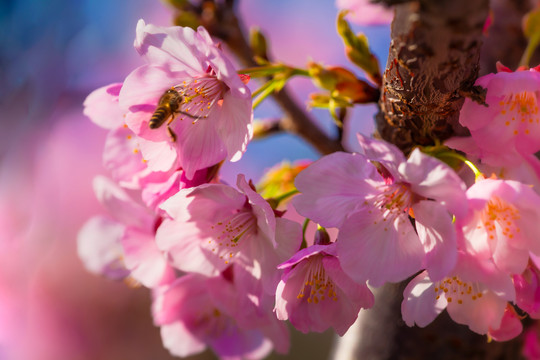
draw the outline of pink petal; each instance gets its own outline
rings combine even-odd
[[[96,176],[93,182],[94,191],[98,199],[117,220],[125,225],[132,226],[142,229],[152,229],[154,224],[154,216],[152,212],[136,201],[123,189],[109,179],[103,176]]]
[[[373,210],[371,214],[367,211],[361,211],[350,216],[340,230],[337,243],[338,253],[343,270],[357,283],[362,283],[368,280],[370,284],[376,287],[388,282],[397,282],[403,280],[421,269],[421,265],[424,255],[421,243],[406,215],[396,217],[393,223],[384,223],[382,215]]]
[[[160,330],[163,346],[170,351],[171,354],[180,357],[184,357],[199,353],[206,349],[206,344],[200,339],[188,330],[183,323],[178,321],[173,323],[165,325],[162,325]]]
[[[245,151],[248,143],[251,139],[253,134],[252,121],[252,107],[250,98],[245,99],[235,96],[229,91],[224,94],[223,101],[220,111],[220,115],[221,119],[218,131],[220,137],[226,147],[229,160],[234,162],[239,160]]]
[[[489,333],[490,337],[497,341],[507,341],[512,339],[518,336],[523,330],[523,326],[519,317],[510,305],[508,305],[504,313],[500,328],[496,329],[490,329]]]
[[[123,127],[120,127],[108,133],[106,140],[103,155],[103,160],[105,168],[109,170],[113,179],[123,187],[132,188],[138,188],[139,175],[148,167],[145,164],[138,148],[138,143],[132,131]]]
[[[458,304],[457,302],[449,302],[447,306],[447,311],[452,319],[457,323],[466,325],[473,331],[479,334],[487,334],[490,328],[496,329],[500,327],[507,301],[501,298],[490,291],[488,291],[480,298],[475,301],[467,301],[462,304]]]
[[[96,216],[87,221],[78,233],[77,240],[77,249],[78,255],[88,270],[96,274],[105,275],[114,279],[121,279],[129,275],[129,271],[125,267],[122,261],[124,254],[120,241],[125,230],[125,226],[105,216]]]
[[[265,200],[248,185],[243,174],[239,174],[237,177],[237,188],[246,195],[252,207],[252,212],[256,215],[257,219],[258,231],[264,234],[274,247],[274,249],[277,245],[275,238],[276,225],[276,221],[274,213],[267,201]]]
[[[379,181],[375,180],[372,185],[368,180],[379,179],[381,185],[383,183],[382,178],[377,174],[374,166],[363,156],[359,155],[336,152],[320,159],[298,174],[295,180],[295,185],[302,193],[293,198],[292,203],[300,214],[313,220],[325,227],[339,227],[345,220],[348,214],[356,211],[364,206],[365,198],[374,192],[374,185]]]
[[[95,90],[87,96],[84,102],[84,114],[90,118],[95,124],[106,129],[114,129],[123,125],[123,117],[124,113],[120,108],[118,101],[118,96],[123,83],[114,83]]]
[[[201,247],[201,243],[205,240],[201,237],[200,230],[193,222],[177,222],[165,219],[156,232],[156,243],[159,249],[167,253],[169,257],[169,261],[171,265],[180,270],[187,272],[192,272],[209,276],[214,276],[220,271],[224,270],[226,266],[225,262],[216,258],[213,254],[209,254],[207,250]]]
[[[204,50],[208,45],[198,37],[193,29],[186,27],[160,27],[149,24],[147,25],[142,19],[137,23],[136,34],[136,39],[134,45],[139,54],[145,58],[149,64],[164,65],[175,71],[180,70],[186,71],[192,76],[207,72],[203,65],[205,59],[204,54]]]
[[[136,280],[140,282],[145,286],[150,288],[170,282],[175,278],[173,269],[169,267],[166,257],[157,247],[152,234],[145,233],[132,228],[127,228],[121,240],[122,245],[124,249],[125,261],[126,267],[132,271],[131,276]]]
[[[126,78],[119,95],[119,102],[122,109],[133,111],[134,106],[146,104],[156,107],[160,98],[166,90],[180,83],[190,76],[184,72],[173,72],[167,68],[151,65],[143,65],[130,73]],[[132,128],[133,131],[138,134],[137,129]]]
[[[193,123],[187,119],[181,124],[182,121],[175,121],[173,124],[175,125],[174,129],[178,138],[176,144],[182,166],[188,179],[192,179],[196,171],[214,165],[227,158],[227,151],[224,144],[217,131],[216,119],[211,116],[209,118],[200,120]],[[182,125],[182,130],[177,130],[179,125]]]
[[[403,292],[404,299],[401,305],[402,317],[406,324],[411,327],[417,325],[420,327],[424,327],[431,323],[444,309],[447,304],[446,298],[442,296],[438,299],[436,299],[434,288],[435,286],[427,274],[427,272],[423,272],[411,280]]]
[[[411,184],[412,191],[429,199],[435,199],[446,207],[450,213],[459,218],[465,216],[467,212],[467,199],[465,194],[466,186],[456,173],[448,166],[437,159],[424,154],[416,148],[411,154],[407,162],[400,165],[399,169],[405,181]]]
[[[413,206],[416,221],[415,223],[418,235],[423,245],[426,256],[424,266],[427,270],[431,279],[435,281],[443,280],[454,267],[457,259],[457,253],[456,232],[450,216],[445,208],[435,201],[431,201],[423,200]]]
[[[149,170],[156,172],[167,172],[171,170],[174,170],[178,162],[177,154],[175,150],[168,141],[156,142],[143,139],[139,139],[139,146],[144,159]]]

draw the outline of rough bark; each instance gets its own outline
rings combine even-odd
[[[383,77],[383,88],[379,103],[381,111],[377,116],[377,127],[380,137],[395,144],[407,154],[415,145],[433,145],[436,139],[444,140],[454,134],[464,134],[458,123],[459,111],[463,102],[463,94],[470,92],[478,74],[482,29],[488,14],[488,0],[423,0],[396,5],[396,15],[392,25],[392,38],[386,70]]]

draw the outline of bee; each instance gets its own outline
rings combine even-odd
[[[176,142],[177,137],[173,130],[169,127],[178,113],[192,118],[197,118],[192,115],[180,110],[180,107],[184,99],[182,95],[173,87],[165,92],[160,98],[157,107],[152,116],[149,122],[149,129],[155,129],[160,128],[167,121],[167,130],[173,142]]]

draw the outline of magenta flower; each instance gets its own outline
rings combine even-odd
[[[385,8],[383,5],[375,4],[368,0],[336,0],[336,6],[340,9],[349,10],[350,12],[348,15],[349,19],[355,23],[362,25],[383,25],[390,24],[393,18],[394,13],[392,9]]]
[[[511,277],[498,269],[490,259],[482,259],[460,251],[456,267],[447,278],[440,281],[433,281],[426,272],[421,273],[409,283],[404,292],[404,298],[401,309],[403,318],[408,326],[417,325],[424,328],[435,319],[438,314],[446,308],[451,318],[457,323],[466,325],[473,331],[480,334],[486,334],[491,330],[500,329],[507,303],[515,300],[515,292]]]
[[[378,286],[387,281],[400,281],[426,267],[433,278],[441,279],[454,267],[456,256],[456,234],[451,214],[461,218],[466,212],[465,186],[453,170],[441,162],[415,149],[407,161],[400,151],[392,145],[379,140],[370,140],[359,135],[359,140],[366,155],[335,153],[318,160],[298,175],[295,182],[297,187],[302,193],[292,200],[299,213],[327,227],[339,227],[337,247],[342,269],[359,284],[369,280],[371,285]],[[409,219],[409,214],[415,218],[416,232]],[[373,165],[370,160],[376,162],[377,166]]]
[[[121,107],[127,111],[126,123],[138,136],[151,141],[141,144],[141,151],[150,168],[155,171],[165,171],[181,166],[190,179],[196,171],[216,164],[223,160],[235,161],[240,158],[252,136],[252,113],[250,92],[230,62],[219,48],[214,44],[206,30],[201,27],[196,32],[190,28],[174,27],[164,28],[146,24],[141,19],[137,26],[135,48],[147,63],[132,72],[126,79],[121,91],[119,100]],[[162,95],[169,89],[173,89],[182,99],[177,101],[178,109],[175,119],[169,124],[170,117],[164,120],[165,124],[156,129],[150,129],[149,123]]]
[[[472,252],[487,259],[492,258],[497,267],[509,274],[521,274],[525,269],[529,260],[529,252],[540,255],[540,241],[538,241],[538,225],[540,221],[540,197],[528,186],[518,182],[509,180],[503,180],[485,179],[478,182],[468,189],[467,194],[469,201],[469,213],[467,217],[457,221],[457,225],[462,227],[464,236],[466,240],[465,246]]]
[[[491,165],[512,165],[512,162],[521,161],[522,156],[533,154],[540,150],[540,117],[538,104],[540,93],[540,73],[532,69],[528,71],[504,72],[485,75],[477,80],[476,85],[484,86],[487,90],[486,102],[488,107],[479,104],[467,98],[460,112],[460,123],[469,129],[473,139],[481,151],[480,156],[491,161]]]
[[[173,355],[184,357],[203,351],[208,345],[222,359],[260,359],[264,357],[274,348],[281,353],[287,352],[289,344],[287,329],[270,313],[262,326],[260,317],[255,315],[257,311],[255,305],[251,303],[245,294],[237,290],[234,285],[220,276],[208,278],[198,274],[189,274],[177,279],[174,283],[158,289],[154,292],[153,313],[155,324],[161,327],[161,334],[164,345]]]
[[[326,245],[314,245],[301,250],[285,263],[278,267],[285,270],[276,292],[276,315],[279,320],[289,320],[294,327],[305,333],[310,331],[323,332],[331,326],[341,337],[355,321],[361,308],[369,308],[373,306],[374,300],[373,294],[365,284],[361,285],[355,283],[341,268],[336,252],[336,243]]]
[[[275,266],[289,257],[299,248],[301,240],[301,229],[299,224],[282,218],[276,218],[273,210],[267,202],[249,186],[243,175],[239,175],[237,183],[238,190],[223,184],[210,184],[182,190],[163,203],[162,208],[171,218],[163,221],[156,234],[156,242],[160,248],[168,253],[173,265],[180,270],[208,275],[213,275],[224,270],[230,264],[235,263],[251,270],[258,280],[262,280],[266,291],[273,293],[280,277]]]

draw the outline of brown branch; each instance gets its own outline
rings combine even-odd
[[[392,25],[392,38],[386,70],[384,74],[382,94],[379,103],[381,110],[377,117],[377,129],[382,138],[395,144],[407,153],[416,145],[433,145],[436,139],[443,140],[457,133],[464,133],[458,123],[459,111],[463,102],[461,93],[469,91],[477,77],[483,26],[488,14],[488,0],[420,0],[396,6],[396,15]]]

